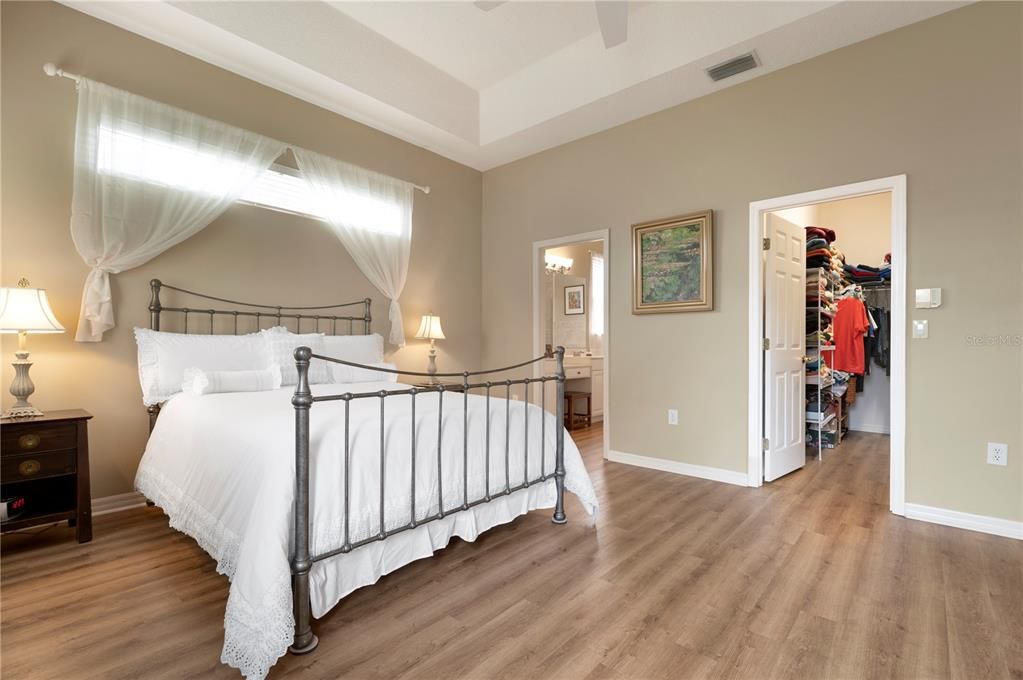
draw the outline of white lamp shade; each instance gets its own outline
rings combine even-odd
[[[45,290],[29,288],[5,288],[0,288],[0,333],[62,333],[65,329],[57,320],[49,304]]]
[[[446,339],[441,326],[441,321],[439,317],[431,314],[427,314],[422,317],[421,323],[415,337],[418,339]]]

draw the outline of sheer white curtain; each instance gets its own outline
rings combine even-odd
[[[603,254],[590,251],[590,308],[589,313],[591,342],[590,343],[590,351],[596,354],[603,354],[603,340],[605,324],[604,311],[604,282],[605,274]]]
[[[109,274],[137,267],[203,229],[220,214],[286,149],[283,143],[83,78],[79,83],[71,228],[76,249],[91,269],[85,284],[76,341],[100,341],[104,332],[115,326]]]
[[[399,347],[406,345],[399,299],[406,282],[410,252],[414,185],[410,183],[367,170],[311,151],[292,147],[299,169],[309,184],[321,214],[366,277],[389,299],[390,343]]]

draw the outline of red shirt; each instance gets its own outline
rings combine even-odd
[[[834,352],[834,369],[858,375],[865,373],[864,348],[863,336],[869,328],[869,320],[864,303],[856,298],[846,298],[838,301],[838,309],[833,322],[833,331],[836,348]]]

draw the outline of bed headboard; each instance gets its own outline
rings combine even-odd
[[[371,327],[371,298],[337,304],[314,306],[289,306],[248,303],[199,293],[163,283],[158,279],[151,280],[150,325],[153,330],[161,330],[162,314],[173,313],[184,322],[180,333],[229,334],[249,333],[264,328],[264,324],[285,326],[295,333],[306,333],[317,332],[332,335],[346,335],[369,334]],[[163,289],[174,291],[183,295],[233,306],[228,309],[212,308],[197,302],[197,306],[168,306],[163,304],[160,296]],[[217,319],[223,322],[217,327]]]
[[[318,332],[333,335],[368,335],[371,329],[371,298],[338,304],[314,306],[289,306],[248,303],[199,293],[163,283],[157,278],[150,282],[151,296],[149,307],[151,328],[155,330],[173,330],[162,327],[163,315],[172,313],[183,322],[182,327],[172,329],[187,334],[242,334],[256,331],[269,325],[284,326],[296,333]],[[197,306],[166,306],[161,299],[161,292],[164,288],[197,300]],[[160,405],[147,407],[151,432],[159,414]],[[226,309],[209,307],[198,300],[211,301],[231,306]]]

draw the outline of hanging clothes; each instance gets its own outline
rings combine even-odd
[[[836,345],[833,367],[839,370],[858,375],[862,375],[865,371],[864,358],[864,336],[870,327],[869,320],[864,303],[856,297],[845,297],[838,302],[838,310],[832,325]]]

